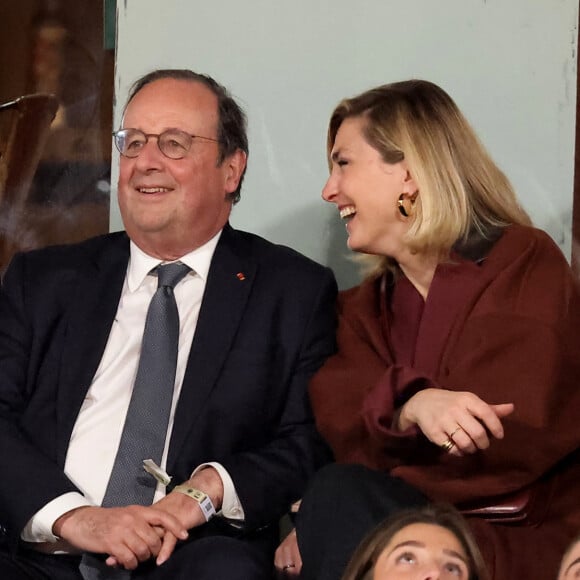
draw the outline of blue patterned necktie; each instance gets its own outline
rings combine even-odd
[[[157,266],[158,287],[150,303],[147,314],[137,374],[119,446],[102,505],[106,507],[134,505],[151,505],[157,481],[143,469],[143,461],[151,458],[160,466],[166,438],[175,382],[179,332],[179,317],[173,290],[175,286],[191,269],[180,262]],[[131,577],[128,571],[109,568],[103,560],[90,554],[84,554],[79,570],[85,580],[99,580]]]

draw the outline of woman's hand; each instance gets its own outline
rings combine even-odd
[[[296,531],[294,528],[283,541],[276,550],[274,562],[277,578],[298,578],[300,574],[302,566],[302,561],[297,542]]]
[[[484,450],[489,447],[491,438],[502,439],[504,432],[501,420],[513,412],[515,406],[511,403],[490,405],[471,392],[459,392],[430,388],[419,392],[403,405],[398,417],[397,426],[399,430],[405,430],[413,425],[417,425],[428,439],[451,454],[459,456],[474,453],[479,450]]]

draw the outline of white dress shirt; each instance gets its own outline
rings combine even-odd
[[[157,288],[157,276],[148,274],[162,261],[145,254],[131,241],[129,263],[119,304],[104,353],[82,405],[71,435],[65,463],[65,473],[83,493],[71,492],[55,498],[33,516],[22,532],[21,539],[31,542],[53,542],[57,540],[52,531],[53,524],[63,514],[78,507],[89,505],[100,505],[104,496],[118,447],[136,376],[147,310],[152,297]],[[175,411],[198,318],[211,261],[222,231],[199,248],[179,259],[192,269],[177,285],[174,290],[180,319],[179,342],[175,383],[168,429],[161,465],[165,469]],[[231,478],[223,466],[213,462],[198,467],[210,465],[218,471],[224,484],[224,497],[220,513],[231,519],[243,521],[244,515]],[[155,493],[154,502],[165,496],[165,486],[159,483]]]

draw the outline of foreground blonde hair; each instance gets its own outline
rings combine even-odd
[[[328,129],[327,152],[329,159],[339,127],[347,117],[362,117],[365,121],[364,136],[368,143],[379,152],[386,163],[396,163],[405,159],[419,192],[412,223],[406,240],[411,250],[420,253],[436,253],[446,257],[452,247],[468,246],[473,238],[492,239],[497,230],[511,224],[531,225],[530,219],[519,203],[508,179],[492,160],[470,125],[448,94],[435,84],[422,80],[410,80],[381,86],[367,91],[355,97],[343,100],[332,113]],[[372,274],[382,273],[392,261],[386,256],[373,256],[366,258]]]
[[[359,545],[348,564],[341,580],[372,580],[375,565],[379,557],[396,533],[412,524],[428,524],[438,526],[447,530],[455,536],[461,545],[467,557],[467,565],[469,573],[469,580],[491,580],[479,549],[463,517],[453,506],[445,504],[435,504],[420,508],[402,511],[383,522],[367,535]]]

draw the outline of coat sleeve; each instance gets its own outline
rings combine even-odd
[[[45,447],[41,449],[30,441],[25,430],[21,427],[24,414],[34,415],[35,410],[28,405],[31,395],[30,391],[38,374],[51,372],[32,361],[33,353],[42,350],[42,342],[49,343],[51,323],[43,324],[46,333],[34,333],[32,319],[34,309],[40,307],[31,305],[30,292],[33,284],[27,275],[28,267],[26,255],[18,255],[13,258],[10,267],[6,273],[0,291],[0,474],[0,523],[6,526],[11,533],[18,535],[32,515],[54,498],[68,491],[79,491],[64,474],[62,468],[50,457],[47,449],[55,444],[54,433],[48,433],[43,443]],[[45,312],[44,317],[48,321],[51,317]],[[36,291],[42,288],[36,283]]]
[[[393,430],[391,426],[395,411],[416,391],[436,385],[431,378],[413,368],[394,364],[385,341],[376,304],[377,300],[376,284],[372,281],[367,281],[357,288],[343,293],[339,301],[338,352],[327,361],[311,382],[310,392],[318,428],[331,446],[338,461],[345,463],[360,463],[371,468],[389,469],[411,454],[422,453],[426,446],[426,440],[417,429],[413,428],[403,433]]]

